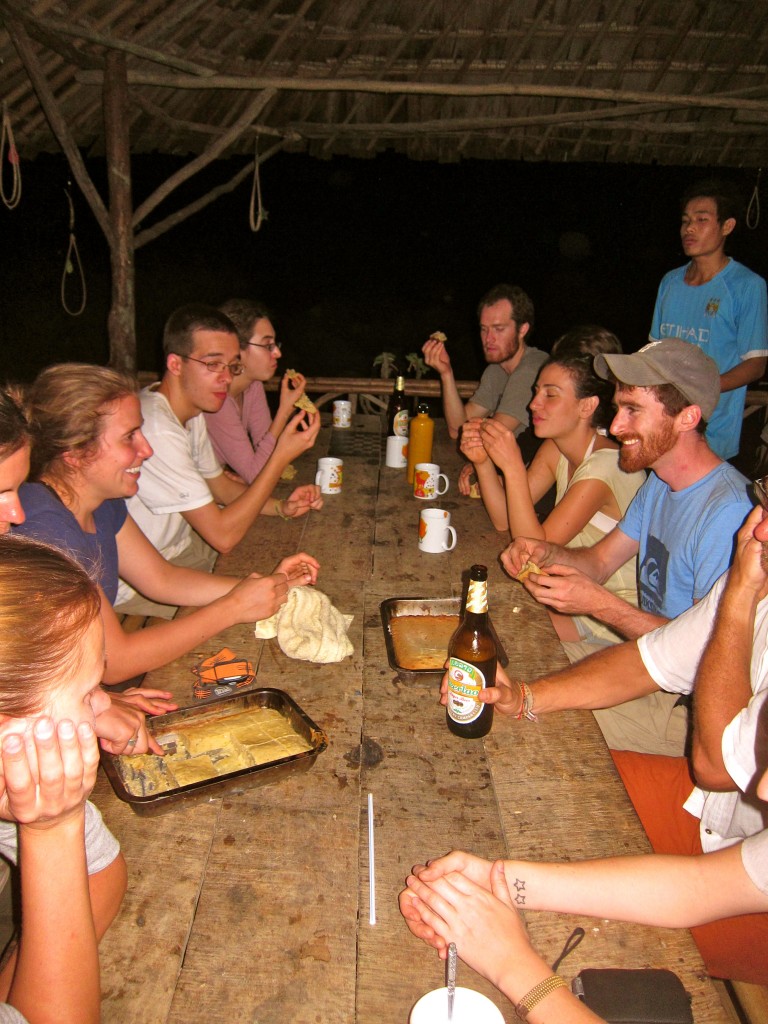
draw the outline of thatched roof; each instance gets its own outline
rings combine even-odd
[[[414,158],[453,161],[464,157],[743,166],[768,164],[768,2],[759,0],[182,0],[0,0],[0,89],[22,159],[59,148],[14,42],[20,26],[77,146],[88,156],[105,152],[101,86],[109,50],[124,52],[128,74],[131,152],[135,152],[253,154],[258,135],[262,154],[273,146],[328,157],[339,154],[367,157],[390,147]]]

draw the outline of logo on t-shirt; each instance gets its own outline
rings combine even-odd
[[[712,317],[716,316],[719,310],[720,302],[720,298],[710,298],[705,308],[705,315]]]
[[[669,553],[665,546],[657,537],[649,536],[647,540],[645,551],[638,572],[640,604],[642,610],[656,614],[662,614],[663,604],[666,592]]]

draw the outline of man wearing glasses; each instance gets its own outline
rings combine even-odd
[[[529,426],[528,405],[531,400],[533,384],[548,354],[526,344],[534,323],[534,308],[531,299],[520,287],[502,284],[493,287],[479,302],[478,313],[484,356],[488,365],[472,398],[464,405],[458,391],[445,342],[429,339],[423,347],[424,361],[440,374],[444,413],[451,437],[457,437],[462,426],[468,419],[491,416],[512,429],[517,437]],[[468,479],[473,467],[466,465],[459,479],[461,493],[469,493]],[[532,445],[523,451],[526,463],[532,457],[538,444],[531,434]]]
[[[272,419],[263,384],[275,376],[282,353],[277,341],[270,314],[262,302],[246,299],[230,299],[219,308],[233,321],[238,334],[243,372],[233,379],[226,400],[216,413],[205,412],[205,419],[213,449],[219,460],[233,470],[247,483],[251,483],[262,469],[273,452],[278,439],[296,411],[294,405],[304,392],[305,378],[296,372],[285,373],[281,383],[277,411]]]
[[[177,564],[211,570],[217,554],[230,552],[260,513],[295,518],[323,505],[316,485],[301,486],[280,502],[271,496],[285,466],[313,444],[320,426],[319,414],[297,416],[287,425],[262,471],[249,486],[224,472],[213,451],[202,413],[216,413],[226,400],[232,380],[242,373],[238,335],[232,320],[215,308],[193,303],[173,311],[165,325],[163,341],[166,369],[161,381],[142,390],[140,397],[144,421],[143,432],[155,452],[143,465],[138,494],[129,500],[130,512],[144,533],[165,558]],[[130,601],[129,611],[164,615],[156,606],[139,607],[140,598],[123,583],[116,600],[122,611]]]

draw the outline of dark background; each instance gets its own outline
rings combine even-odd
[[[505,280],[527,289],[537,309],[533,343],[548,350],[558,334],[579,323],[598,322],[616,332],[629,352],[637,349],[647,338],[656,290],[663,272],[684,262],[678,235],[680,194],[690,182],[707,175],[709,169],[580,164],[532,164],[468,161],[457,164],[417,163],[391,153],[367,161],[337,158],[327,161],[281,153],[262,167],[263,202],[269,217],[256,235],[247,226],[251,181],[135,253],[139,369],[159,371],[162,325],[169,311],[191,300],[216,304],[232,296],[261,298],[272,308],[284,363],[310,375],[377,375],[372,359],[383,350],[395,352],[401,362],[437,329],[446,332],[457,378],[477,378],[483,365],[476,327],[475,304],[488,287]],[[22,155],[23,200],[13,212],[0,205],[0,380],[27,380],[51,361],[108,361],[109,258],[106,242],[74,184],[75,232],[86,278],[87,306],[81,317],[71,317],[61,308],[60,289],[69,236],[69,212],[64,192],[70,177],[64,157],[43,156],[25,162]],[[243,161],[221,161],[176,192],[152,216],[157,220],[231,177]],[[768,274],[766,223],[751,232],[741,222],[729,248],[732,255],[763,275]],[[142,156],[133,160],[134,207],[185,161]],[[756,182],[755,170],[716,172],[739,183],[747,201]],[[65,280],[69,306],[80,304],[79,286],[73,273]],[[89,170],[104,196],[104,161],[89,161]]]

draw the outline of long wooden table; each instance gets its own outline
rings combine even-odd
[[[129,891],[119,916],[101,945],[104,1024],[232,1024],[406,1024],[410,1008],[422,993],[443,983],[443,966],[432,951],[409,935],[395,901],[411,865],[458,847],[486,856],[566,859],[646,852],[649,846],[590,713],[576,712],[545,717],[537,724],[498,718],[484,741],[464,741],[449,734],[434,684],[403,683],[388,666],[378,606],[392,596],[442,597],[461,594],[465,572],[474,561],[488,564],[492,616],[510,658],[511,671],[527,679],[565,662],[546,615],[496,563],[503,538],[490,527],[480,503],[458,496],[455,483],[460,459],[439,422],[434,457],[452,479],[451,490],[437,503],[450,510],[458,533],[457,548],[446,555],[421,554],[417,547],[419,502],[410,495],[404,472],[380,466],[378,419],[357,417],[352,431],[323,430],[314,450],[300,462],[298,480],[312,480],[317,455],[344,451],[344,493],[328,498],[322,511],[293,523],[263,518],[219,568],[231,572],[271,569],[281,554],[304,548],[323,565],[318,584],[341,610],[355,615],[350,634],[355,654],[340,664],[321,666],[287,659],[274,641],[255,641],[251,626],[236,627],[147,678],[145,685],[171,689],[183,705],[192,704],[190,665],[226,644],[258,665],[257,685],[282,687],[330,735],[330,745],[309,773],[151,818],[138,816],[117,800],[102,776],[93,797],[121,842],[130,868]],[[551,963],[575,925],[584,924],[587,938],[559,969],[569,979],[585,966],[670,967],[680,976],[692,997],[696,1024],[727,1021],[688,933],[532,912],[527,921],[535,945]],[[375,808],[377,924],[369,925],[366,803],[371,792]],[[466,967],[460,967],[459,981],[489,994],[510,1022],[516,1019],[511,1004]]]

